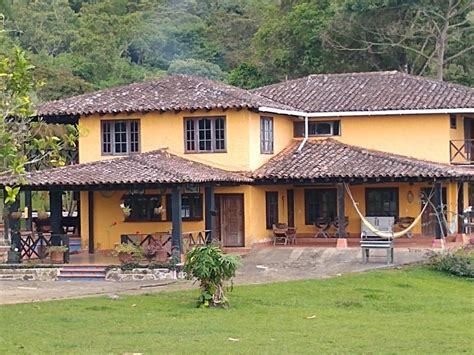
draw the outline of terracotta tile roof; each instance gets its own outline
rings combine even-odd
[[[226,171],[170,154],[162,150],[138,154],[121,158],[117,158],[38,171],[25,176],[24,184],[31,186],[49,186],[54,185],[77,186],[116,184],[165,184],[184,183],[227,182],[244,183],[251,182],[251,179],[240,174]],[[16,179],[0,178],[0,185],[10,185],[15,183]]]
[[[37,106],[37,115],[42,116],[67,115],[84,115],[96,113],[142,112],[155,111],[212,109],[217,108],[257,108],[263,106],[284,109],[294,109],[290,106],[274,102],[269,99],[254,94],[249,91],[199,77],[183,75],[176,75],[154,80],[117,87],[50,102]]]
[[[388,110],[454,109],[461,108],[474,108],[474,90],[468,87],[405,74],[395,71],[385,72],[351,73],[343,74],[319,74],[275,84],[252,90],[252,92],[263,96],[275,101],[297,107],[298,110],[309,112],[379,111]]]
[[[474,178],[474,169],[454,167],[446,164],[436,163],[426,161],[394,154],[382,152],[344,144],[332,139],[308,140],[299,154],[297,150],[302,141],[296,141],[270,160],[251,175],[255,180],[272,179],[332,179],[336,178],[345,179],[370,179],[387,178],[391,179],[418,178],[455,178],[459,177]]]

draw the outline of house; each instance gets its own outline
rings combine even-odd
[[[462,232],[460,214],[469,204],[470,183],[474,177],[472,146],[474,139],[474,92],[471,88],[395,72],[313,75],[248,91],[202,78],[180,75],[108,89],[39,105],[37,112],[46,122],[79,124],[83,133],[78,141],[79,164],[29,173],[23,190],[49,190],[51,198],[51,228],[59,232],[61,224],[61,191],[77,191],[80,203],[80,232],[83,248],[92,252],[111,249],[124,237],[172,230],[174,247],[180,248],[182,234],[209,231],[227,247],[247,247],[270,240],[273,223],[282,222],[295,226],[299,235],[315,235],[314,222],[323,216],[336,224],[339,237],[361,235],[361,221],[348,194],[349,190],[366,216],[391,216],[396,220],[419,215],[428,196],[433,198],[413,233],[431,238]],[[132,208],[129,216],[123,214],[121,205]],[[443,229],[436,221],[444,216],[447,222]],[[4,178],[0,184],[12,185],[14,180]]]

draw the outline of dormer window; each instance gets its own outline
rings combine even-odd
[[[189,153],[210,152],[226,152],[226,142],[225,117],[197,117],[195,118],[185,118],[184,122],[185,152]]]
[[[313,121],[308,123],[308,135],[311,137],[315,137],[322,136],[320,137],[329,136],[333,136],[340,135],[340,121]],[[305,134],[304,129],[304,122],[294,122],[294,137],[304,137]]]
[[[102,155],[126,155],[140,152],[140,124],[139,120],[107,120],[101,122],[102,151]]]

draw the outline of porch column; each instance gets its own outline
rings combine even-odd
[[[2,218],[3,218],[4,228],[4,240],[0,240],[0,245],[8,245],[10,238],[10,225],[8,216],[9,212],[8,206],[7,205],[3,205]],[[2,198],[4,202],[4,200],[6,196],[6,192],[5,189],[2,189]]]
[[[88,191],[88,250],[89,254],[93,254],[95,250],[94,229],[94,195],[93,191]]]
[[[433,203],[435,208],[436,220],[435,237],[436,239],[440,239],[444,237],[444,232],[442,228],[442,226],[444,226],[443,214],[442,193],[442,187],[440,182],[435,182],[434,191],[434,201]]]
[[[28,212],[26,218],[25,226],[28,231],[32,231],[32,192],[28,190],[26,191],[24,191],[25,207],[26,207]]]
[[[51,241],[53,245],[61,245],[61,236],[64,232],[61,227],[62,213],[62,191],[53,190],[49,192],[50,200],[50,223],[52,236]]]
[[[213,232],[214,224],[215,209],[214,202],[214,186],[206,186],[205,189],[205,230],[210,231],[206,235],[206,243],[209,244],[212,242],[214,231]]]
[[[8,224],[10,231],[11,244],[19,249],[20,249],[21,243],[20,238],[20,229],[21,227],[20,222],[21,218],[16,220],[11,218],[9,214],[6,220],[8,220]],[[18,195],[17,198],[14,203],[10,204],[8,207],[8,213],[10,214],[10,212],[14,211],[18,211],[20,207],[20,200]]]
[[[345,198],[344,185],[341,183],[337,185],[337,193],[338,223],[339,227],[338,230],[339,234],[339,238],[346,238],[347,234],[346,235],[345,207]]]
[[[178,257],[179,261],[181,256],[182,248],[182,227],[181,204],[181,191],[179,187],[172,187],[172,209],[171,213],[172,219],[172,246],[173,254]]]

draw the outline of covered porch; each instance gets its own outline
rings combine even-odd
[[[124,158],[76,165],[30,173],[22,181],[22,193],[27,195],[32,191],[47,191],[49,195],[50,209],[48,220],[50,227],[47,231],[38,229],[38,222],[31,218],[32,210],[23,215],[25,222],[15,221],[9,216],[6,220],[4,240],[18,247],[24,260],[31,259],[43,259],[38,249],[59,245],[65,246],[68,250],[64,258],[65,262],[74,262],[77,258],[95,263],[95,258],[84,257],[85,253],[102,257],[110,257],[112,249],[125,242],[142,248],[151,243],[159,243],[159,248],[178,258],[193,245],[209,243],[213,240],[215,226],[214,219],[216,215],[214,203],[216,187],[223,188],[247,183],[252,180],[242,175],[222,170],[187,160],[163,151],[154,151]],[[64,227],[65,218],[63,214],[63,195],[65,191],[72,191],[78,198],[77,218],[78,222],[77,235],[80,239],[80,250],[77,257],[71,253],[71,236]],[[3,186],[12,186],[16,184],[16,179],[2,181]],[[13,211],[19,206],[10,206]]]

